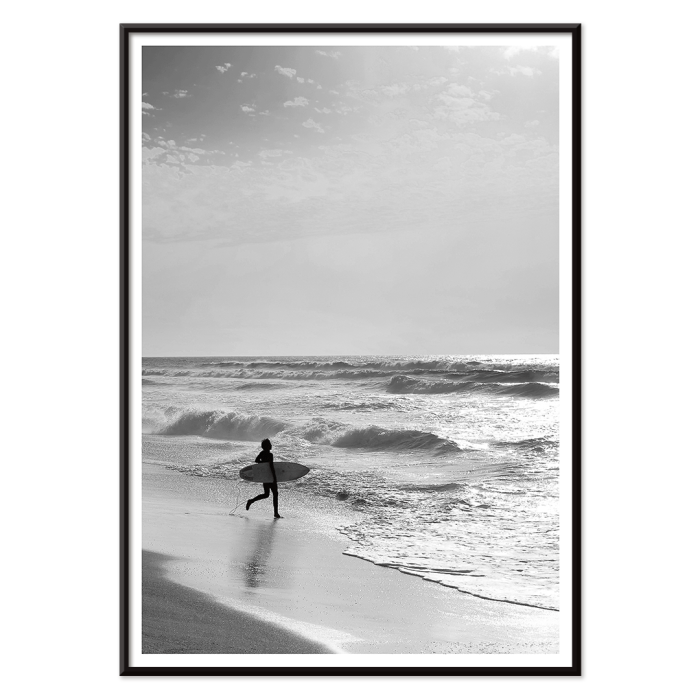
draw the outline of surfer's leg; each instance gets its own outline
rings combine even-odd
[[[269,496],[270,488],[267,484],[263,484],[264,488],[264,493],[257,496],[247,501],[246,506],[247,511],[253,503],[259,500],[268,498]]]
[[[278,510],[278,489],[275,483],[271,488],[273,495],[273,501],[274,513],[275,517],[280,517]]]

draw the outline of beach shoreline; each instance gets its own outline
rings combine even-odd
[[[229,480],[196,478],[153,464],[143,463],[143,549],[147,552],[144,569],[143,653],[294,654],[312,653],[445,654],[557,654],[560,613],[481,599],[344,554],[349,542],[332,527],[341,512],[332,501],[322,504],[288,488],[281,493],[282,520],[274,520],[269,501],[258,502],[248,513],[242,506],[232,514],[235,485]]]
[[[218,602],[209,595],[169,580],[165,572],[169,557],[155,552],[143,551],[142,585],[143,617],[142,654],[207,654],[211,653],[230,654],[277,654],[281,653],[308,654],[320,654],[333,652],[322,645],[288,632],[275,625],[259,620]]]

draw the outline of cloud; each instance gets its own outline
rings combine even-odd
[[[223,74],[224,73],[228,71],[232,64],[228,63],[224,63],[224,65],[222,66],[216,66],[216,69]]]
[[[303,83],[305,82],[304,78],[298,77],[296,79],[298,83]]]
[[[296,75],[296,70],[292,68],[284,68],[278,65],[276,65],[274,69],[278,73],[287,77],[292,78]]]
[[[342,54],[338,51],[330,51],[328,52],[320,50],[316,50],[315,53],[319,55],[325,56],[331,58],[337,61]]]
[[[533,120],[525,123],[525,127],[530,128],[536,127],[540,124],[539,120]]]
[[[191,97],[187,90],[183,90],[179,89],[170,94],[171,97],[176,98],[180,98]],[[169,93],[164,93],[162,94],[166,95]]]
[[[246,72],[241,72],[240,76],[243,77],[247,76],[249,74]]]
[[[399,84],[395,84],[387,86],[381,86],[379,89],[382,93],[390,97],[404,94],[410,90],[410,87],[404,83]]]
[[[325,131],[320,124],[316,122],[310,118],[301,124],[307,128],[311,128],[321,133],[325,133]]]
[[[313,108],[319,113],[322,113],[329,114],[333,111],[325,107],[321,109],[317,108]]]
[[[181,172],[188,167],[190,163],[196,163],[200,161],[203,156],[216,154],[221,155],[225,155],[224,151],[216,150],[205,150],[201,148],[192,148],[185,146],[178,146],[176,141],[172,139],[166,141],[165,139],[156,137],[152,139],[146,134],[144,134],[144,141],[148,143],[155,143],[159,146],[151,148],[146,147],[142,148],[143,158],[143,162],[157,162],[161,165],[167,163],[178,166],[178,171]],[[190,143],[199,139],[187,139]]]
[[[250,105],[244,104],[245,105],[241,105],[241,110],[246,113],[252,113],[256,112],[254,107]]]
[[[526,66],[517,65],[519,66],[507,66],[501,69],[492,69],[493,72],[499,75],[511,75],[509,76],[523,75],[529,77],[533,77],[542,73],[539,69]]]
[[[263,159],[270,158],[274,158],[279,157],[283,155],[287,155],[292,153],[291,151],[278,149],[272,149],[270,150],[264,150],[260,151],[258,155]]]
[[[464,129],[424,128],[423,123],[405,120],[392,138],[376,142],[336,143],[299,158],[279,152],[284,146],[255,151],[255,157],[237,161],[238,155],[214,164],[203,157],[193,165],[188,152],[170,150],[166,142],[166,151],[146,150],[144,173],[144,230],[151,241],[207,239],[234,245],[251,241],[327,234],[328,230],[350,234],[371,228],[376,231],[433,230],[436,222],[463,232],[467,221],[477,224],[494,216],[555,211],[558,188],[558,159],[556,146],[526,131],[501,138],[479,136]],[[290,221],[303,222],[303,226],[290,227]],[[303,128],[317,128],[310,120]],[[173,200],[182,206],[172,207]]]
[[[283,107],[306,107],[309,103],[308,99],[301,97],[297,97],[293,100],[289,100],[284,103]]]
[[[160,147],[152,147],[154,148],[142,147],[142,159],[144,163],[156,159],[164,153],[166,153],[164,149]]]
[[[555,46],[554,47],[548,46],[525,45],[527,46],[512,46],[508,47],[503,50],[503,55],[506,60],[510,60],[514,57],[523,52],[535,52],[546,55],[548,58],[558,59],[559,55],[559,48]]]
[[[449,87],[447,91],[448,94],[453,96],[470,97],[474,96],[472,89],[467,86],[452,83]]]
[[[145,141],[150,141],[151,139],[151,138],[147,133],[143,132],[142,133],[142,139]]]
[[[440,119],[444,119],[460,126],[481,121],[496,120],[500,118],[499,114],[491,110],[489,106],[483,102],[476,100],[477,95],[467,86],[453,83],[445,91],[436,95],[436,102],[440,103],[435,108],[433,116]]]
[[[157,108],[152,105],[151,104],[146,102],[142,102],[142,115],[149,116],[153,116],[155,115],[149,113],[153,110],[158,111],[163,111],[159,109],[161,108]]]

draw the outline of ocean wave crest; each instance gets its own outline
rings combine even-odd
[[[370,426],[362,428],[353,428],[348,430],[334,440],[331,445],[335,447],[354,448],[361,448],[377,450],[428,450],[439,454],[461,451],[457,444],[451,440],[437,436],[433,433],[416,430],[394,430],[382,428],[375,426]]]
[[[437,455],[462,451],[454,441],[440,437],[430,432],[415,430],[389,429],[373,425],[361,427],[356,427],[324,418],[318,418],[302,426],[285,431],[287,435],[298,437],[315,444],[340,448],[385,451],[404,451],[421,450],[430,451]]]
[[[470,381],[457,381],[441,379],[429,380],[403,375],[392,376],[386,388],[387,393],[400,394],[436,394],[459,393],[483,393],[536,398],[548,397],[558,395],[559,391],[558,387],[537,382],[515,383],[489,383]]]
[[[513,448],[523,450],[543,451],[550,448],[559,447],[559,441],[549,438],[543,437],[541,438],[531,438],[514,441],[498,441],[493,443],[493,446],[505,448]]]
[[[265,416],[250,415],[234,411],[190,409],[182,412],[157,432],[163,435],[196,435],[210,438],[249,441],[255,441],[272,436],[288,428],[288,424],[273,418]]]
[[[337,360],[264,360],[246,361],[241,359],[211,362],[184,367],[180,366],[144,367],[141,374],[174,377],[208,377],[212,378],[328,380],[341,379],[371,379],[391,376],[397,373],[414,376],[449,378],[455,380],[489,383],[559,382],[559,369],[550,365],[541,364],[535,367],[524,365],[494,365],[473,360],[396,360],[392,359],[374,360],[359,358],[355,361]]]

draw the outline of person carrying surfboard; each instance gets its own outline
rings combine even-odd
[[[248,500],[246,504],[246,510],[249,510],[250,506],[256,501],[268,498],[271,491],[273,498],[274,518],[281,518],[278,509],[278,496],[277,479],[274,467],[273,460],[272,445],[269,439],[265,438],[261,443],[262,450],[255,459],[255,463],[269,462],[273,478],[273,482],[267,482],[263,483],[264,493]]]

